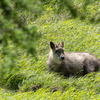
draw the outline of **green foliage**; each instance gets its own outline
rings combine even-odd
[[[72,18],[77,18],[77,17],[81,19],[82,20],[86,20],[92,23],[96,23],[100,22],[100,9],[99,11],[100,5],[100,1],[98,0],[53,0],[49,3],[47,7],[48,7],[49,12],[54,11],[54,13],[58,13],[57,14],[56,18],[57,16],[59,19],[63,17],[63,18],[67,19]]]
[[[88,74],[84,76],[77,77],[71,76],[67,78],[62,75],[57,74],[59,73],[48,72],[46,64],[46,60],[47,60],[50,48],[49,40],[50,41],[52,41],[56,43],[60,43],[60,42],[64,41],[65,49],[66,52],[89,52],[95,54],[99,59],[100,41],[99,42],[100,34],[100,24],[98,20],[99,18],[99,0],[93,1],[95,0],[88,1],[84,0],[78,1],[80,0],[72,0],[68,1],[62,0],[49,0],[50,1],[44,0],[40,0],[43,2],[45,10],[41,16],[36,15],[30,11],[24,11],[25,6],[21,5],[18,6],[17,11],[16,17],[13,16],[11,17],[17,20],[10,20],[10,14],[7,18],[3,17],[4,13],[3,12],[0,18],[4,18],[5,19],[0,21],[5,21],[7,23],[3,28],[1,25],[1,29],[5,28],[4,29],[5,37],[9,37],[7,41],[8,45],[7,46],[5,41],[0,45],[6,45],[4,50],[2,47],[0,50],[0,86],[4,87],[0,89],[0,99],[15,100],[26,100],[24,99],[33,100],[57,100],[96,100],[94,99],[99,100],[100,96],[100,72],[92,73]],[[27,55],[27,50],[32,46],[31,41],[36,41],[35,50],[36,48],[37,54],[37,58],[33,57],[31,54]],[[32,32],[34,31],[42,34],[41,38],[32,40],[32,37],[36,37],[35,36],[30,37],[32,35],[31,30]],[[5,33],[7,33],[11,34],[6,29],[6,27],[10,30],[16,31],[13,38],[12,38],[7,34]],[[29,29],[24,31],[26,33],[21,33],[20,32],[20,27],[23,32],[23,31],[25,27]],[[19,1],[14,1],[15,3],[13,4],[24,2],[22,1],[17,0]],[[77,12],[75,16],[77,17],[74,17],[73,13],[74,9]],[[14,38],[16,39],[21,40],[21,42],[15,42]],[[25,44],[30,46],[28,46],[24,47],[23,41],[25,41],[26,43]],[[33,24],[38,28],[34,30],[33,28]],[[92,18],[96,19],[94,20],[92,24],[91,22]],[[25,38],[30,34],[29,38],[30,39]],[[0,39],[4,38],[2,34]],[[34,0],[30,1],[31,5]],[[18,30],[16,30],[16,25],[17,23],[17,26]],[[31,6],[27,9],[29,9],[33,6]],[[18,8],[22,7],[22,9],[18,9]],[[24,50],[20,48],[25,48],[25,50]],[[28,5],[29,2],[26,0]],[[13,25],[9,24],[10,23],[13,23]],[[26,17],[27,21],[25,22]],[[6,4],[10,4],[12,3],[8,3]],[[66,3],[70,3],[66,5]],[[13,26],[14,24],[15,26],[14,28]],[[31,43],[27,43],[28,41]],[[8,20],[9,17],[9,23]],[[36,5],[38,4],[37,2]],[[33,20],[32,18],[33,15]],[[13,91],[16,90],[18,91]]]
[[[16,90],[19,89],[19,83],[20,85],[25,78],[25,76],[20,74],[16,74],[18,75],[12,75],[7,81],[5,85],[5,88],[12,90]]]
[[[33,25],[29,25],[30,21],[28,21],[32,18],[29,18],[29,20],[26,20],[27,17],[26,14],[28,12],[32,14],[33,12],[35,17],[37,15],[41,15],[42,11],[44,10],[42,5],[39,0],[38,1],[32,0],[31,1],[25,0],[19,1],[21,0],[13,0],[15,1],[9,0],[1,0],[0,3],[0,36],[0,63],[1,61],[0,68],[0,78],[2,79],[6,77],[7,75],[7,74],[11,73],[12,75],[13,71],[11,70],[15,70],[16,63],[16,59],[18,59],[19,52],[20,52],[19,48],[24,49],[25,49],[27,53],[30,53],[35,56],[36,52],[35,51],[35,41],[39,39],[40,35],[41,35],[40,32],[37,32],[37,27]],[[11,50],[12,46],[13,43],[13,51]],[[20,16],[23,15],[22,17]],[[10,43],[10,48],[9,46]]]
[[[25,21],[26,20],[22,21],[21,22],[22,18],[20,18],[19,13],[18,11],[20,10],[21,12],[21,9],[26,9],[26,11],[30,11],[34,9],[34,10],[37,8],[32,7],[32,4],[36,2],[32,1],[30,2],[26,0],[20,1],[21,0],[16,1],[6,0],[1,0],[0,9],[0,16],[1,14],[0,21],[0,30],[2,34],[0,34],[0,40],[1,48],[3,48],[8,45],[8,41],[11,40],[14,44],[15,42],[16,46],[19,46],[25,49],[27,49],[27,51],[32,53],[33,55],[34,51],[34,43],[36,40],[37,38],[38,40],[39,35],[35,26],[25,25]]]

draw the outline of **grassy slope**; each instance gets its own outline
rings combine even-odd
[[[74,100],[74,99],[78,100],[82,99],[86,100],[91,99],[91,100],[100,98],[100,72],[89,74],[83,77],[83,76],[76,78],[72,76],[68,78],[64,78],[63,76],[59,75],[56,73],[50,73],[47,71],[46,62],[50,48],[49,47],[49,41],[53,41],[54,42],[59,43],[64,40],[65,46],[65,51],[70,52],[90,52],[94,54],[99,58],[100,58],[99,52],[100,48],[100,44],[99,40],[100,36],[100,24],[92,24],[86,21],[81,21],[78,19],[74,19],[66,20],[63,18],[59,20],[55,16],[54,12],[50,12],[45,14],[35,21],[34,24],[38,27],[38,31],[41,31],[43,35],[37,42],[36,48],[37,50],[37,60],[30,55],[28,56],[24,53],[20,53],[19,59],[16,60],[17,65],[15,66],[19,68],[19,70],[14,72],[17,74],[24,74],[26,77],[21,84],[18,85],[19,89],[17,92],[15,92],[1,88],[0,89],[0,99],[4,99],[4,100],[8,99],[13,100],[41,100],[50,100],[48,99],[55,100],[66,100],[66,99],[70,100]]]

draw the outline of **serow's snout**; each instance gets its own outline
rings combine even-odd
[[[63,56],[61,56],[61,60],[64,60],[66,58]]]

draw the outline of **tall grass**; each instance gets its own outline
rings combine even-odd
[[[18,56],[16,57],[16,61],[11,70],[6,66],[5,71],[4,77],[0,83],[1,83],[3,88],[0,88],[0,99],[17,100],[57,100],[89,100],[95,100],[95,99],[99,100],[100,96],[100,72],[93,73],[78,77],[72,76],[68,78],[58,74],[59,73],[48,72],[46,64],[46,60],[47,60],[50,48],[50,46],[49,42],[52,41],[56,43],[61,43],[59,42],[64,41],[65,47],[64,47],[66,52],[89,52],[95,54],[99,59],[100,57],[99,53],[100,47],[100,40],[99,42],[100,34],[100,23],[91,23],[87,18],[83,20],[80,20],[80,17],[74,18],[69,19],[70,15],[68,18],[65,18],[65,15],[67,15],[71,12],[62,12],[59,14],[57,14],[53,7],[47,4],[49,6],[45,6],[46,10],[43,15],[35,20],[35,21],[30,23],[30,27],[34,24],[38,28],[38,32],[42,32],[42,37],[36,42],[36,46],[35,46],[37,53],[37,58],[32,55],[27,55],[26,51],[18,48]],[[91,10],[90,14],[93,10],[95,7],[95,9],[99,7],[100,6],[96,3],[91,3],[86,6],[86,10],[89,6]],[[73,2],[75,6],[79,9],[82,3],[77,0]],[[13,53],[15,52],[14,45],[10,44],[9,45],[9,50]],[[0,61],[2,65],[2,62],[3,56],[1,54],[0,59]],[[5,62],[6,62],[8,58],[6,56]],[[53,0],[54,3],[55,0]],[[83,3],[84,0],[82,0]]]

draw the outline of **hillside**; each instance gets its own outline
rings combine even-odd
[[[47,60],[50,48],[49,43],[51,41],[58,43],[64,41],[65,49],[66,52],[89,52],[95,55],[100,59],[99,50],[100,52],[100,21],[99,23],[100,17],[99,18],[100,12],[100,1],[98,0],[94,1],[94,0],[90,3],[88,1],[86,6],[84,9],[84,0],[78,1],[80,0],[74,0],[72,8],[74,9],[70,10],[64,6],[64,9],[58,9],[56,8],[60,6],[56,3],[55,5],[55,0],[52,0],[51,3],[48,3],[44,5],[45,9],[42,15],[37,18],[33,21],[34,20],[30,21],[30,26],[36,25],[35,26],[37,27],[37,31],[41,33],[41,37],[36,41],[36,45],[35,46],[37,54],[34,56],[31,54],[27,54],[25,50],[18,48],[18,56],[15,58],[16,60],[12,68],[11,69],[7,67],[4,69],[5,73],[4,74],[4,78],[0,80],[0,99],[3,100],[99,100],[100,98],[100,72],[93,73],[82,76],[76,77],[72,76],[68,77],[64,77],[63,75],[59,75],[58,73],[48,72],[46,64],[46,60]],[[13,52],[11,53],[17,52],[15,51],[15,47],[10,40],[9,46],[6,48],[11,51]],[[10,62],[8,57],[7,56],[4,60],[2,54],[0,54],[0,59],[1,65],[5,59],[5,63]],[[73,13],[72,11],[77,9],[77,15],[73,17]]]

